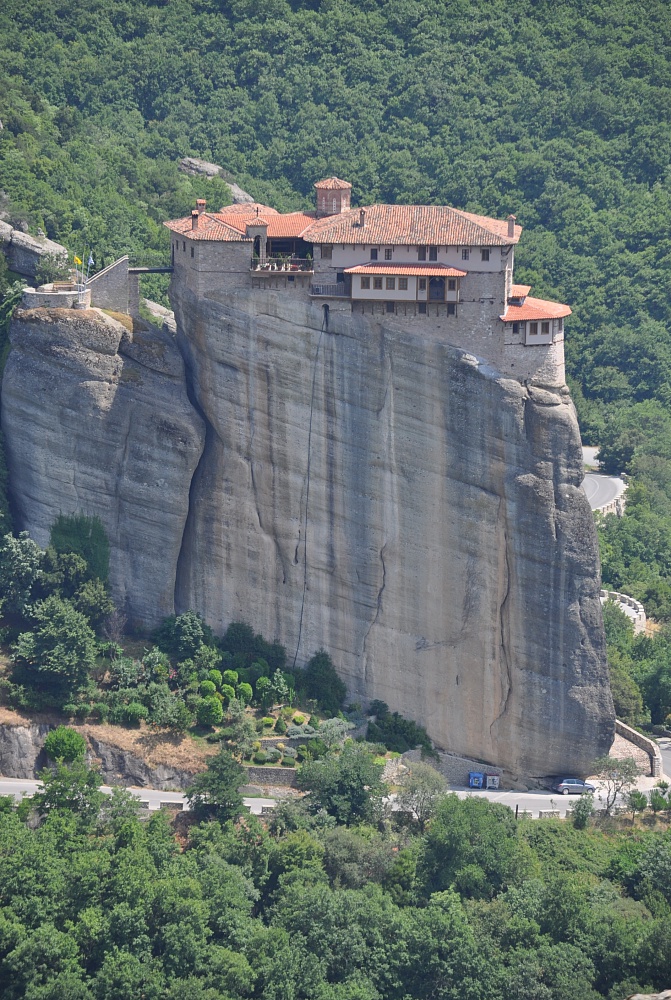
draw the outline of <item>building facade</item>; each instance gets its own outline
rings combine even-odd
[[[572,313],[568,306],[531,297],[529,286],[514,284],[514,251],[522,232],[513,215],[502,221],[444,206],[376,205],[351,209],[349,183],[333,177],[317,182],[315,211],[282,214],[268,206],[254,203],[227,207],[220,212],[208,212],[205,201],[199,201],[191,216],[166,223],[172,234],[171,258],[175,279],[200,296],[228,289],[278,293],[307,300],[331,322],[354,314],[424,337],[439,339],[472,353],[510,376],[556,386],[564,384],[564,319]]]

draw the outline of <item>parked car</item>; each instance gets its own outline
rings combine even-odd
[[[578,778],[570,777],[557,779],[552,785],[552,789],[559,792],[564,795],[571,794],[582,794],[586,792],[593,793],[596,791],[595,786]]]

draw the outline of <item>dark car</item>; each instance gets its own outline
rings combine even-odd
[[[552,784],[552,789],[559,792],[564,795],[571,794],[581,794],[586,792],[593,793],[596,791],[595,786],[584,781],[578,778],[569,777],[559,779]]]

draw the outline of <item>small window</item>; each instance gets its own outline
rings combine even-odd
[[[332,260],[333,245],[322,245],[321,252],[321,258],[325,260]]]
[[[392,260],[392,248],[385,248],[384,252],[384,256],[385,260],[390,261]]]
[[[183,242],[183,246],[182,247],[184,253],[186,250],[186,244],[184,240]]]
[[[438,248],[434,246],[430,246],[432,247],[429,247],[429,260],[432,261],[437,261],[437,250]]]
[[[295,278],[293,275],[289,275],[288,277],[287,275],[287,281],[292,283],[295,282]]]
[[[426,247],[422,246],[418,247],[418,260],[421,261],[425,261],[426,259]]]
[[[394,290],[395,288],[395,278],[393,277],[387,277],[386,280],[386,289],[389,290]]]
[[[381,290],[382,288],[382,277],[374,277],[373,282],[373,288],[377,290]]]
[[[366,276],[362,276],[361,278],[361,282],[360,287],[363,289],[370,289],[370,277]]]
[[[447,306],[447,315],[456,315],[456,304],[454,303],[448,303]]]
[[[191,258],[194,258],[194,247],[191,247],[190,250],[190,254]]]
[[[489,248],[485,248],[481,249],[481,260],[484,262],[488,262],[490,258],[490,252]]]
[[[550,331],[550,325],[548,321],[546,321],[541,323],[541,334],[544,335],[549,335]]]
[[[530,322],[529,327],[529,332],[530,336],[534,336],[538,334],[538,323],[536,322]]]
[[[395,311],[395,306],[393,301],[387,301],[385,305],[386,305],[386,312],[389,313],[394,313]]]
[[[408,279],[405,277],[399,277],[399,290],[407,290],[408,288]]]
[[[456,289],[456,279],[448,279],[448,290],[453,291],[457,290]]]
[[[462,248],[461,255],[462,260],[469,260],[470,256],[470,250],[467,248]]]
[[[426,291],[427,285],[427,279],[425,278],[419,278],[419,290],[422,291]]]
[[[559,332],[563,332],[564,325],[563,322],[563,318],[559,318],[558,323],[558,330]]]
[[[418,305],[418,313],[421,314],[426,314],[427,310],[427,304],[424,302],[419,302]]]
[[[520,328],[520,323],[515,321],[512,325],[512,332],[514,336],[515,336],[519,335],[521,331]]]
[[[371,248],[370,253],[370,259],[375,261],[378,260],[378,249],[376,248]]]

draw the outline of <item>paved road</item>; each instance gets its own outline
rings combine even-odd
[[[162,804],[171,803],[186,805],[186,800],[183,794],[176,792],[163,791],[154,789],[131,787],[127,789],[141,801],[147,803],[150,811],[158,810]],[[26,795],[33,795],[37,790],[40,782],[33,779],[20,779],[0,777],[0,795],[12,795],[19,800]],[[260,815],[263,806],[272,806],[276,803],[273,798],[252,797],[243,799],[244,804],[256,815]],[[112,789],[108,786],[102,786],[102,792],[110,793]]]
[[[592,510],[596,510],[612,502],[623,492],[625,485],[622,479],[595,473],[587,473],[583,481],[582,486]]]

